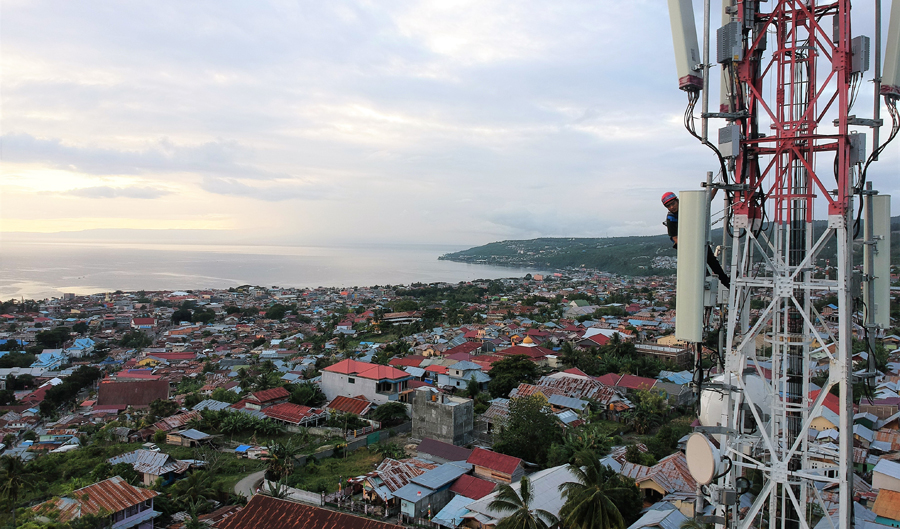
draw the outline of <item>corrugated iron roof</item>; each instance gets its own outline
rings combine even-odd
[[[52,509],[59,510],[59,521],[64,522],[77,518],[85,514],[98,515],[118,512],[156,497],[159,493],[151,490],[134,487],[117,475],[108,479],[74,491],[68,497],[51,500],[33,508],[37,510],[49,505]]]
[[[496,485],[495,483],[466,474],[459,477],[455,483],[450,487],[450,491],[468,498],[475,500],[480,499],[493,491]]]
[[[357,398],[342,396],[338,396],[325,406],[327,409],[331,410],[359,415],[365,415],[370,410],[372,403],[366,400]]]
[[[466,462],[478,466],[501,472],[508,475],[512,475],[518,466],[522,463],[522,459],[476,447]]]
[[[282,403],[263,409],[262,412],[265,416],[275,419],[295,424],[299,424],[315,420],[324,416],[326,412],[320,409],[289,403]]]
[[[154,424],[154,428],[167,432],[177,428],[181,428],[194,419],[201,420],[201,415],[199,411],[189,411],[191,412],[182,413],[165,418]]]
[[[190,467],[190,463],[185,461],[178,460],[165,453],[139,449],[106,460],[112,465],[123,463],[131,464],[136,472],[157,475],[163,475],[169,472],[182,473]]]
[[[261,495],[254,495],[244,509],[218,523],[217,529],[255,529],[273,527],[284,529],[398,529],[400,526],[343,513]]]
[[[878,494],[872,510],[877,516],[900,521],[900,492],[898,492],[886,489],[882,489]]]

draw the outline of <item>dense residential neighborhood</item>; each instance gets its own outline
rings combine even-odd
[[[674,277],[629,278],[580,268],[553,275],[452,284],[303,289],[247,286],[225,290],[116,292],[42,300],[11,300],[0,305],[0,429],[0,513],[4,527],[231,528],[394,527],[492,528],[511,517],[528,515],[561,527],[676,528],[698,516],[694,501],[698,485],[688,470],[683,443],[699,422],[694,380],[695,351],[674,337]],[[818,468],[835,469],[835,442],[840,435],[854,435],[855,515],[871,529],[900,525],[900,362],[898,333],[890,331],[871,353],[856,347],[858,362],[874,353],[879,375],[856,406],[853,432],[839,432],[837,398],[825,397],[825,408],[807,433]],[[717,337],[712,335],[698,361],[702,369],[715,374]],[[748,508],[761,484],[748,475],[752,487],[738,498],[737,509]],[[833,299],[813,299],[822,320],[831,325]],[[814,355],[808,368],[824,380],[828,364],[824,355]],[[761,359],[752,368],[770,378],[773,365]],[[816,491],[837,509],[834,491]],[[819,513],[820,529],[827,526],[831,513]],[[810,389],[810,402],[819,396],[818,386]],[[606,525],[595,525],[592,516],[602,516]],[[721,325],[713,312],[710,327]]]

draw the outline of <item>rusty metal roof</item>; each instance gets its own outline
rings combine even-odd
[[[139,449],[106,460],[112,465],[123,463],[131,464],[136,472],[150,474],[160,476],[169,472],[182,473],[186,471],[190,466],[189,462],[176,459],[165,453]]]
[[[343,513],[261,495],[254,495],[242,510],[218,523],[216,529],[255,529],[273,527],[281,529],[395,529],[399,526]]]
[[[664,458],[652,467],[648,467],[627,462],[623,466],[620,473],[635,480],[639,484],[644,481],[651,480],[655,482],[668,493],[675,492],[692,492],[696,490],[697,485],[688,469],[684,453],[678,452]]]
[[[182,427],[194,419],[201,420],[201,415],[199,411],[189,411],[189,412],[177,414],[166,418],[159,421],[154,424],[154,428],[167,432],[177,428]]]
[[[412,479],[421,475],[427,471],[436,468],[437,465],[426,463],[417,459],[411,459],[397,460],[386,458],[376,469],[374,477],[380,478],[383,484],[390,492],[394,492],[409,483]]]
[[[48,508],[59,511],[59,521],[64,522],[77,518],[85,514],[98,515],[102,516],[118,512],[151,499],[160,494],[151,490],[134,487],[117,475],[108,479],[80,489],[73,491],[70,496],[49,501],[35,507],[35,511]]]

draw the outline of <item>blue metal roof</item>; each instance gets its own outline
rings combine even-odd
[[[472,469],[473,465],[467,463],[457,462],[452,463],[446,463],[440,466],[412,479],[411,482],[418,484],[431,489],[436,490],[456,480],[462,475],[467,473]]]

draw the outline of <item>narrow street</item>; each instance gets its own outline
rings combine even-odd
[[[265,475],[265,469],[251,474],[242,479],[236,484],[234,489],[236,494],[241,495],[249,499],[256,491],[256,489],[262,481]]]

